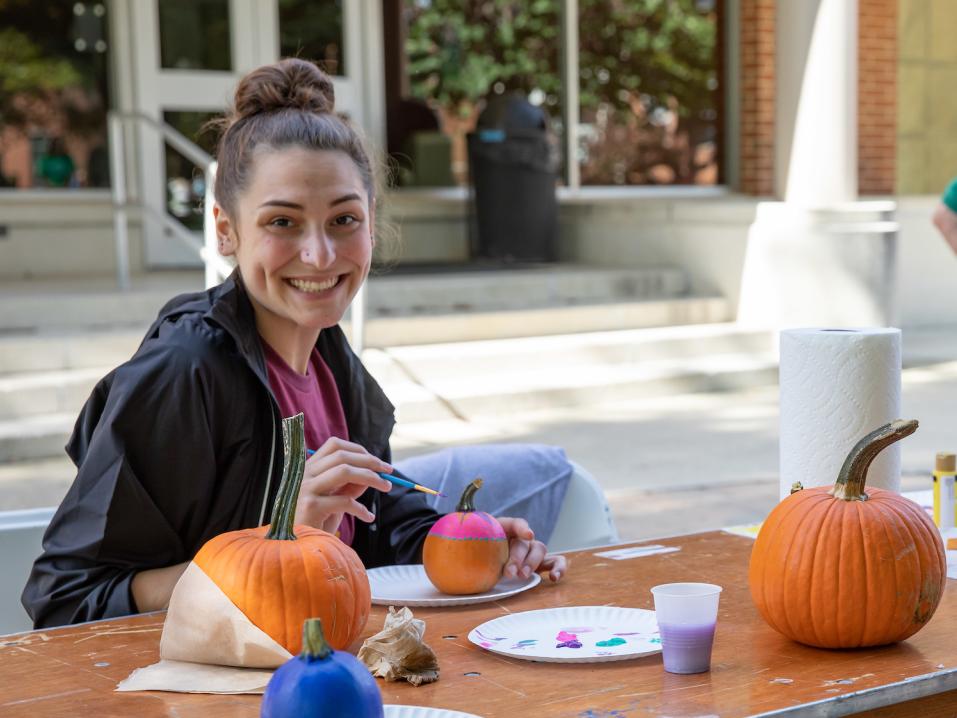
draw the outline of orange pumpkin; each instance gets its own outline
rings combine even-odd
[[[903,640],[920,630],[931,619],[941,598],[946,578],[946,559],[939,532],[921,507],[893,491],[865,487],[866,471],[880,450],[917,430],[917,422],[896,420],[867,435],[850,451],[833,488],[825,487],[798,490],[778,504],[763,523],[751,555],[749,579],[752,598],[760,614],[773,628],[797,642],[824,648],[849,648],[881,645]]]
[[[194,561],[253,623],[294,655],[301,652],[303,622],[309,618],[319,618],[327,629],[327,642],[335,649],[347,649],[359,636],[366,623],[371,607],[370,586],[362,562],[354,551],[336,537],[322,530],[302,525],[292,527],[305,461],[303,414],[283,420],[284,472],[274,506],[270,525],[224,533],[211,539],[201,548]]]
[[[456,511],[442,517],[434,524],[425,540],[423,551],[424,568],[429,579],[443,593],[458,595],[482,593],[492,588],[499,580],[508,557],[508,540],[500,523],[488,513],[475,510],[474,495],[482,484],[482,479],[478,478],[471,482],[464,490]]]

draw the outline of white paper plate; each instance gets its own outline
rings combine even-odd
[[[384,705],[384,718],[481,718],[473,714],[450,710],[416,706],[392,705]]]
[[[488,592],[469,595],[452,595],[441,593],[429,580],[421,563],[411,565],[397,565],[374,568],[367,571],[370,584],[373,604],[382,605],[413,606],[444,606],[472,604],[498,600],[529,589],[537,585],[542,580],[536,572],[527,578],[503,579]]]
[[[641,609],[597,606],[580,606],[538,610],[505,615],[482,624],[468,633],[469,640],[487,650],[512,657],[535,661],[572,663],[614,661],[634,658],[660,652],[661,643],[654,611]]]

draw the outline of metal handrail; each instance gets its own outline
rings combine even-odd
[[[128,219],[128,210],[133,207],[149,208],[148,204],[141,198],[139,202],[130,202],[127,183],[125,129],[128,124],[145,125],[156,131],[177,151],[203,171],[205,180],[203,238],[202,242],[195,241],[191,234],[166,216],[155,217],[166,228],[195,251],[205,267],[205,284],[207,288],[219,283],[232,271],[232,264],[218,253],[212,209],[214,203],[213,190],[216,175],[217,163],[211,156],[173,127],[141,113],[111,111],[108,115],[110,148],[113,179],[111,183],[114,209],[114,228],[118,287],[126,292],[130,286]]]

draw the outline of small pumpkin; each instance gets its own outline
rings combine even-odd
[[[750,593],[760,614],[775,630],[798,642],[822,648],[849,648],[875,646],[904,640],[922,628],[934,614],[942,595],[946,578],[946,558],[939,532],[921,507],[893,491],[865,487],[866,473],[875,456],[887,446],[915,432],[918,422],[899,420],[878,428],[860,440],[848,454],[834,486],[797,490],[776,506],[763,523],[752,552],[749,571]]]
[[[364,664],[349,653],[333,650],[325,640],[320,619],[313,618],[305,620],[302,633],[302,652],[278,668],[267,683],[261,706],[261,718],[382,718],[384,714],[382,697],[375,679]]]
[[[284,470],[269,525],[224,533],[212,538],[200,550],[193,560],[251,622],[295,655],[301,650],[302,626],[306,618],[319,617],[327,627],[329,644],[336,649],[347,649],[359,636],[366,623],[371,607],[370,587],[363,564],[353,549],[328,532],[304,525],[292,526],[305,463],[304,421],[302,413],[283,420]]]
[[[424,567],[429,580],[443,593],[458,595],[482,593],[492,588],[500,580],[508,555],[508,540],[500,523],[491,514],[475,510],[474,495],[482,485],[482,478],[477,478],[464,489],[456,511],[440,518],[432,527],[425,540],[423,552]]]

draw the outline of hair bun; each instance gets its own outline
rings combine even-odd
[[[295,109],[316,113],[331,113],[334,109],[334,88],[331,78],[311,62],[296,58],[288,58],[276,63],[258,68],[245,76],[236,89],[234,102],[233,119],[237,121],[257,114],[275,112],[287,109]]]

